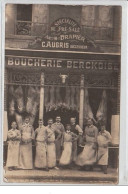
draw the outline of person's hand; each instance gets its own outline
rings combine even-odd
[[[107,137],[107,133],[105,132],[102,134],[106,137]]]
[[[58,141],[58,137],[57,140],[56,138],[54,142],[56,143]]]
[[[93,149],[97,149],[97,145],[95,143],[92,147]]]
[[[106,147],[109,145],[105,144],[103,146],[104,148],[108,148]]]

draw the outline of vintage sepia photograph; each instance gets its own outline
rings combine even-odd
[[[121,31],[122,7],[109,5],[70,5],[48,4],[14,4],[8,3],[5,7],[5,53],[4,76],[4,108],[3,145],[3,181],[6,183],[27,183],[56,184],[89,184],[116,185],[119,181],[120,116],[120,99],[121,57]]]

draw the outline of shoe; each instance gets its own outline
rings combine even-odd
[[[14,169],[10,167],[8,169],[9,171],[13,171]]]
[[[49,168],[45,168],[42,170],[46,171],[49,171]]]
[[[85,171],[85,166],[83,166],[78,169],[80,171]]]
[[[54,169],[59,170],[59,168],[58,167],[54,167]]]
[[[107,166],[105,165],[102,167],[103,169],[104,174],[107,174]]]
[[[107,169],[105,169],[104,172],[104,174],[107,174]]]

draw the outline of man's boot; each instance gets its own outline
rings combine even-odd
[[[103,169],[104,174],[107,174],[107,165],[103,165],[102,169]]]

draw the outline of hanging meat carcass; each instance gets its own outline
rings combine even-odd
[[[34,100],[34,99],[36,95],[36,91],[33,87],[29,87],[28,92],[28,94],[26,106],[26,111],[27,113],[31,113],[33,108]]]
[[[59,108],[59,106],[62,102],[61,96],[60,93],[60,87],[57,86],[55,89],[56,99],[56,103],[55,101],[56,107],[56,111],[58,106]]]
[[[107,91],[103,90],[101,101],[97,112],[96,117],[98,122],[103,121],[105,122],[103,123],[106,123],[107,117],[107,97],[106,92]]]
[[[69,88],[67,85],[66,90],[65,102],[68,108],[70,108],[71,104],[71,99],[70,92],[71,94],[70,86]]]
[[[71,97],[70,96],[71,100],[71,106],[72,110],[75,110],[76,109],[75,100],[75,88],[73,87],[71,87],[71,95],[70,93]]]
[[[49,111],[54,110],[56,106],[55,103],[55,88],[52,86],[50,86],[50,98]]]
[[[22,116],[16,113],[15,114],[16,120],[18,127],[19,131],[20,130],[23,124]]]
[[[38,108],[40,96],[40,91],[36,86],[35,92],[36,92],[33,100],[34,100],[32,109],[30,119],[30,124],[33,125],[33,123],[34,123]]]
[[[76,104],[75,102],[76,106],[76,109],[79,113],[80,101],[80,90],[77,86],[75,89],[76,97]]]
[[[88,119],[91,119],[95,121],[94,118],[91,108],[89,102],[88,90],[85,88],[85,92],[84,96],[85,94],[84,99],[84,119],[85,123]]]
[[[15,91],[14,93],[17,104],[17,110],[20,114],[21,113],[24,111],[24,102],[23,95],[23,91],[21,86],[19,86]]]
[[[14,115],[15,111],[15,107],[14,94],[14,87],[12,86],[10,86],[9,91],[9,100],[10,98],[9,103],[9,115],[12,116]]]

